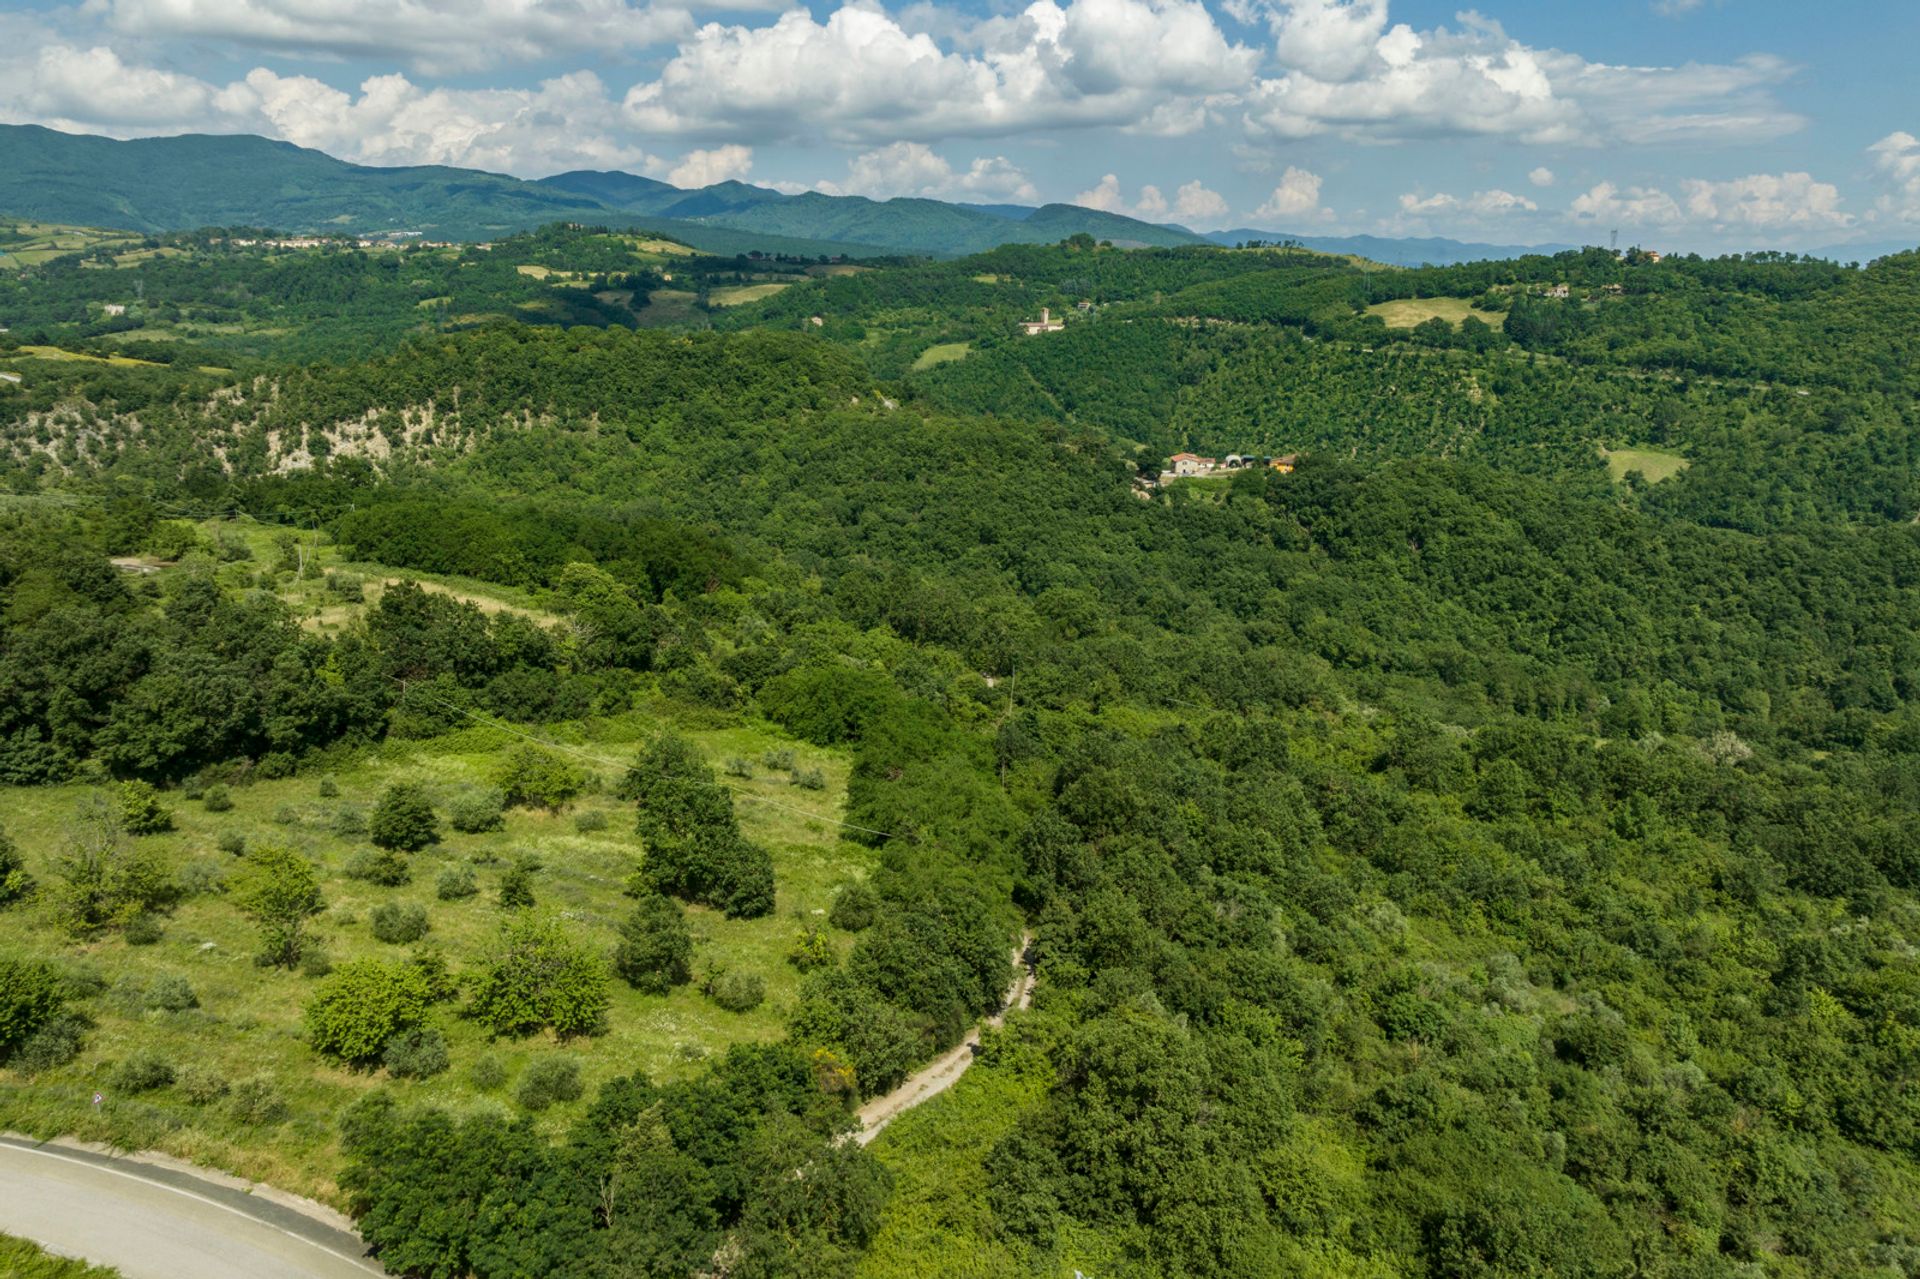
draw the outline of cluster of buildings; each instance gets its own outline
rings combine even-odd
[[[1233,473],[1244,470],[1265,468],[1284,474],[1293,472],[1298,459],[1297,453],[1280,456],[1246,455],[1231,453],[1222,458],[1205,457],[1182,451],[1168,458],[1161,478],[1202,477]]]

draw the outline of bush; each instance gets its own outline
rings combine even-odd
[[[268,846],[255,849],[247,860],[233,894],[237,907],[260,928],[261,948],[257,959],[263,964],[290,967],[300,960],[306,921],[325,907],[316,871],[304,856],[289,849]]]
[[[287,1114],[287,1102],[277,1083],[271,1076],[262,1074],[240,1081],[232,1087],[228,1102],[229,1113],[240,1123],[251,1126],[262,1126],[280,1122]]]
[[[536,1060],[528,1067],[515,1091],[515,1100],[528,1111],[540,1112],[557,1102],[570,1102],[578,1099],[583,1093],[577,1062],[564,1058],[549,1057]]]
[[[584,834],[597,833],[606,830],[609,825],[609,819],[605,810],[591,809],[577,813],[573,821],[577,832]]]
[[[385,903],[375,907],[371,913],[372,932],[375,939],[384,943],[406,945],[417,941],[426,935],[429,927],[428,916],[423,906]]]
[[[147,985],[143,994],[142,1001],[147,1008],[160,1011],[177,1012],[189,1010],[199,1006],[197,995],[189,981],[181,976],[169,974],[160,976]]]
[[[336,571],[328,573],[325,579],[325,587],[328,593],[338,600],[349,603],[359,603],[365,601],[364,580],[358,574]]]
[[[377,847],[393,851],[413,852],[439,841],[438,825],[430,802],[423,788],[413,783],[396,783],[388,787],[376,805],[369,823],[369,837]]]
[[[498,892],[498,904],[503,909],[517,910],[531,908],[535,903],[532,876],[540,867],[538,862],[530,856],[523,855],[501,875]]]
[[[790,748],[774,748],[766,751],[761,758],[762,765],[770,771],[783,771],[790,772],[794,769],[796,762],[795,752]]]
[[[55,912],[67,929],[76,935],[87,935],[108,927],[119,926],[171,902],[177,892],[165,863],[155,851],[126,841],[113,814],[99,803],[93,803],[84,810],[63,852],[54,860],[58,881],[53,887]]]
[[[4,829],[0,829],[0,909],[23,898],[32,890],[32,880],[25,869],[24,860],[17,847],[7,836]]]
[[[181,1070],[176,1081],[179,1092],[191,1105],[204,1106],[220,1100],[232,1090],[224,1077],[206,1067],[190,1066]]]
[[[863,880],[846,884],[836,896],[830,909],[829,920],[834,926],[850,932],[860,932],[871,926],[876,920],[880,899],[873,888]]]
[[[160,916],[152,913],[138,915],[128,923],[123,933],[125,941],[131,946],[144,946],[156,944],[163,939],[165,931],[164,922]]]
[[[787,956],[788,961],[803,972],[811,971],[832,964],[837,956],[826,934],[819,928],[809,925],[797,934]]]
[[[606,964],[600,955],[567,937],[556,919],[522,916],[507,922],[475,985],[469,1011],[494,1034],[527,1035],[549,1026],[563,1037],[602,1029],[610,1001]]]
[[[171,1064],[151,1053],[141,1052],[120,1062],[109,1075],[109,1083],[115,1090],[131,1094],[146,1092],[171,1085],[177,1075]]]
[[[478,891],[477,878],[471,865],[459,864],[444,868],[436,879],[436,896],[443,901],[452,901],[468,899],[476,895]]]
[[[749,1011],[759,1006],[765,998],[765,982],[758,976],[721,970],[709,976],[703,986],[705,992],[720,1008],[737,1013]]]
[[[803,789],[817,791],[825,789],[826,780],[823,772],[817,768],[796,770],[793,774],[791,780],[792,784]]]
[[[530,744],[518,747],[509,754],[496,775],[495,780],[509,807],[542,807],[556,813],[584,789],[586,777],[580,769],[558,754]]]
[[[744,779],[751,779],[754,775],[754,769],[752,763],[744,758],[738,757],[730,757],[723,766],[724,772],[729,776]]]
[[[614,960],[615,972],[637,990],[652,994],[665,994],[673,987],[689,981],[693,946],[683,912],[677,904],[657,893],[646,894],[620,928]]]
[[[331,775],[321,777],[318,785],[317,792],[320,798],[325,799],[336,798],[340,793],[338,783]]]
[[[504,825],[504,796],[497,788],[486,788],[466,792],[455,798],[448,808],[448,824],[458,832],[474,834],[500,830]]]
[[[216,847],[222,852],[231,856],[238,857],[244,855],[247,847],[245,837],[238,832],[229,831],[220,833],[216,841]]]
[[[51,966],[41,961],[0,958],[0,1064],[4,1062],[62,1010],[65,1000],[57,974]]]
[[[31,1075],[63,1065],[77,1057],[84,1047],[85,1033],[91,1024],[85,1017],[76,1013],[63,1011],[34,1032],[15,1052],[9,1065],[24,1074]]]
[[[161,802],[157,791],[151,784],[137,779],[122,784],[119,796],[119,819],[121,828],[130,835],[141,836],[163,833],[173,828],[172,814]]]
[[[439,1003],[451,1000],[458,994],[459,986],[444,954],[436,946],[419,946],[408,955],[407,963],[419,976],[430,1002]]]
[[[214,785],[205,792],[202,802],[205,810],[210,813],[223,813],[231,811],[235,805],[230,792],[224,785]]]
[[[449,1067],[449,1056],[446,1042],[439,1031],[430,1027],[419,1027],[401,1031],[388,1042],[384,1054],[384,1064],[391,1075],[401,1078],[428,1078],[443,1072]]]
[[[183,897],[218,896],[226,890],[226,868],[224,864],[213,859],[201,858],[190,862],[180,870],[178,885]]]
[[[323,982],[305,1009],[305,1021],[311,1046],[317,1051],[349,1063],[364,1063],[377,1059],[395,1033],[420,1023],[430,1000],[421,974],[410,966],[377,960],[362,960],[343,964]]]
[[[400,887],[412,882],[412,870],[406,859],[391,851],[362,850],[349,859],[344,868],[347,877],[387,887]]]
[[[508,1075],[506,1068],[496,1057],[485,1056],[475,1062],[469,1073],[469,1079],[475,1088],[483,1092],[490,1092],[504,1085]]]
[[[309,978],[323,978],[331,974],[334,970],[329,953],[323,946],[307,942],[302,945],[299,959],[298,970],[302,976]]]
[[[340,808],[334,815],[330,824],[331,833],[342,838],[358,838],[367,834],[371,826],[364,811],[356,806],[348,805]]]
[[[255,770],[256,775],[262,779],[273,780],[282,779],[294,776],[297,770],[297,762],[292,754],[287,752],[269,752],[258,761]]]
[[[298,826],[301,821],[301,814],[296,806],[289,804],[284,804],[277,807],[272,817],[274,823],[283,826]]]

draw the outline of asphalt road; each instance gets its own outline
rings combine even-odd
[[[188,1172],[74,1148],[0,1136],[0,1231],[32,1240],[52,1252],[118,1268],[127,1279],[363,1279],[386,1272],[365,1256],[358,1237],[288,1206]]]

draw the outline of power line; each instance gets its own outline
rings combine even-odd
[[[607,767],[624,770],[631,769],[631,763],[612,759],[545,738],[427,693],[415,694],[470,719],[482,726],[496,729],[552,750]],[[759,803],[813,820],[824,821],[845,828],[886,838],[899,838],[896,834],[821,814],[731,786],[722,781],[711,783],[750,803]],[[405,691],[409,688],[406,681],[395,678]]]

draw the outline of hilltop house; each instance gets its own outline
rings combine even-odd
[[[1027,337],[1062,330],[1065,326],[1064,321],[1052,319],[1049,308],[1043,307],[1040,319],[1036,321],[1030,320],[1021,322],[1021,326]]]
[[[1166,470],[1174,476],[1193,476],[1211,474],[1219,467],[1216,459],[1183,452],[1176,454],[1169,458]]]
[[[124,304],[106,303],[102,308],[104,316],[109,317],[125,316],[127,308]]]

